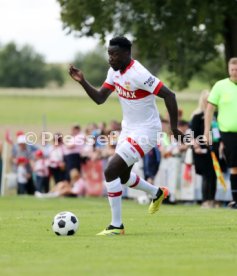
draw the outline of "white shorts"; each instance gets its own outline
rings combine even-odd
[[[137,130],[122,129],[121,133],[119,137],[116,149],[116,153],[121,156],[121,157],[127,164],[129,168],[132,165],[136,162],[152,149],[153,147],[157,146],[158,142],[158,133],[162,130],[158,129],[135,129]]]

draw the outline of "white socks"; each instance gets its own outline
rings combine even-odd
[[[120,180],[120,178],[118,178],[110,182],[105,182],[105,185],[107,189],[109,202],[111,207],[111,211],[112,217],[111,225],[115,226],[116,227],[120,227],[122,223],[121,213],[121,204],[122,192],[122,188]]]
[[[112,225],[116,227],[120,227],[122,223],[121,198],[122,200],[122,187],[121,183],[120,178],[118,178],[110,182],[105,182],[105,185],[107,189],[109,202],[110,204],[112,217],[111,224]],[[130,177],[128,181],[125,185],[131,188],[137,189],[146,192],[152,196],[152,198],[155,198],[158,190],[158,187],[155,186],[149,183],[135,174],[135,173],[131,172]]]
[[[155,199],[158,189],[159,188],[149,183],[135,174],[136,173],[131,172],[130,177],[128,181],[125,185],[130,188],[135,188],[133,189],[141,190],[151,195],[153,199],[154,197]]]

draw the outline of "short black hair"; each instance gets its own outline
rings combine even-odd
[[[130,53],[131,51],[132,44],[131,41],[127,39],[128,38],[121,36],[116,37],[112,38],[109,42],[109,46],[118,46],[118,47],[129,51]]]

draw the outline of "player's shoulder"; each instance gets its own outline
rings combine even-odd
[[[222,86],[228,83],[229,83],[229,78],[224,78],[226,79],[222,79],[216,82],[214,86],[218,87],[216,86]]]
[[[131,71],[130,71],[134,77],[139,77],[146,76],[151,73],[139,62],[140,61],[134,60],[133,66],[131,67]]]
[[[113,75],[115,72],[111,66],[108,70],[108,74],[111,75]]]
[[[142,65],[139,61],[135,60],[134,61],[132,68],[133,69],[140,71],[144,71],[143,70],[147,71],[147,70],[144,65]]]
[[[219,93],[226,87],[228,82],[228,78],[224,78],[226,79],[222,79],[216,82],[211,89],[210,94],[213,95],[217,93]]]

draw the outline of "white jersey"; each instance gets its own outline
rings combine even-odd
[[[111,67],[108,71],[107,77],[103,85],[103,86],[112,90],[116,90],[122,107],[123,115],[122,127],[130,129],[143,128],[154,128],[161,131],[161,124],[160,120],[159,113],[156,106],[155,97],[158,93],[163,84],[159,79],[154,76],[143,66],[139,62],[135,60],[131,60],[130,64],[127,67],[124,72],[114,71]]]

